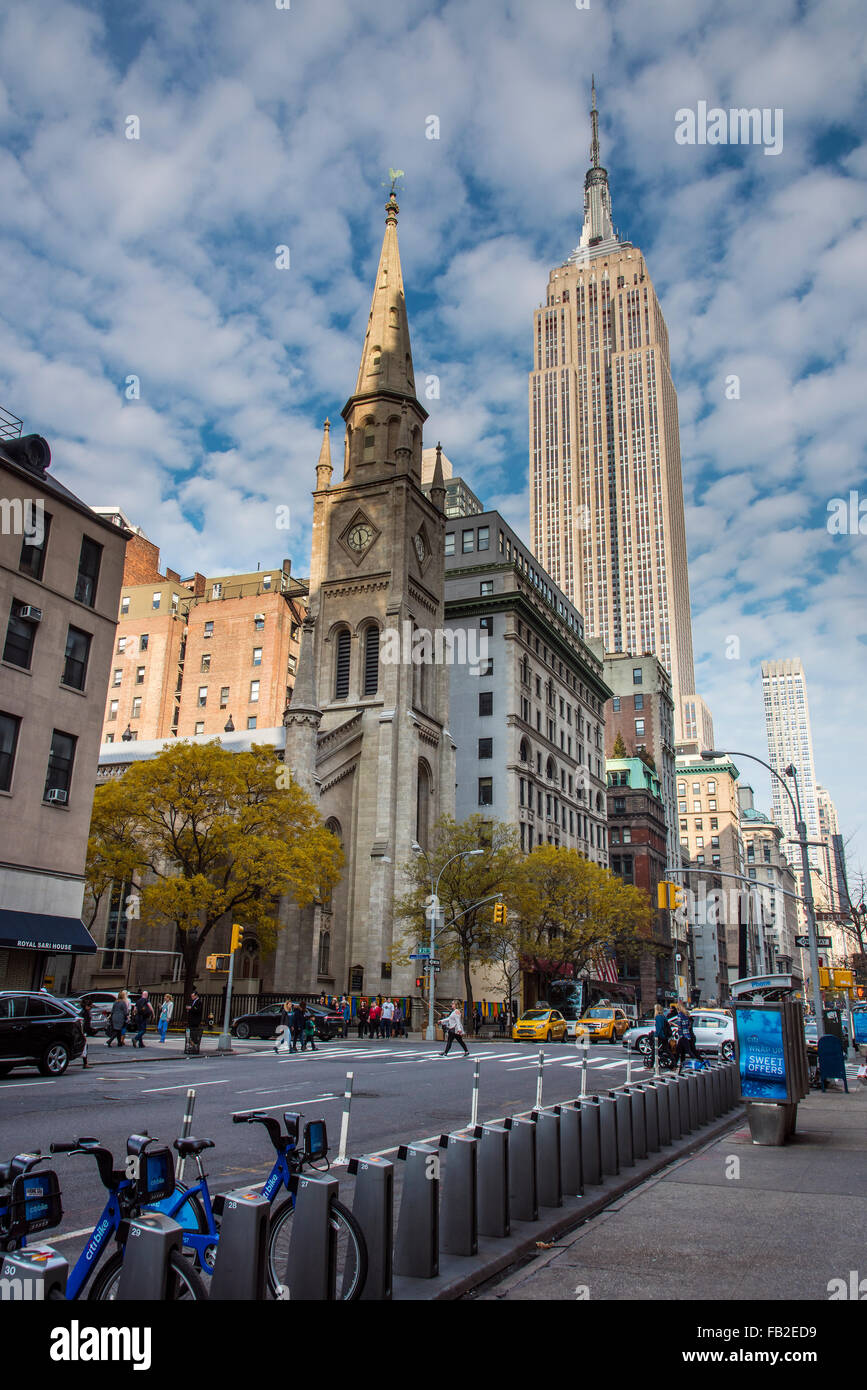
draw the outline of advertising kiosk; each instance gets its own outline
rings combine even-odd
[[[774,975],[738,980],[732,986],[736,1057],[741,1098],[745,1104],[752,1142],[759,1144],[782,1145],[795,1130],[798,1101],[809,1092],[809,1075],[803,1026],[804,1014],[800,998],[793,997],[802,991],[800,976]]]

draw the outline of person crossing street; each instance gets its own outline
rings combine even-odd
[[[440,1021],[446,1035],[446,1045],[444,1051],[437,1056],[444,1057],[448,1055],[453,1042],[457,1042],[462,1049],[463,1056],[470,1056],[464,1038],[464,1032],[462,1012],[460,1001],[452,1000],[452,1012]]]

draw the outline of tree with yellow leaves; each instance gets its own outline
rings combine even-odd
[[[206,744],[171,742],[155,758],[133,763],[122,776],[96,789],[86,874],[90,894],[98,900],[109,881],[131,881],[134,875],[141,884],[140,917],[145,926],[171,922],[177,927],[183,954],[186,996],[193,990],[200,952],[217,926],[225,920],[237,921],[254,930],[264,947],[274,946],[279,929],[277,914],[279,897],[290,895],[300,908],[327,896],[339,878],[344,856],[336,838],[322,825],[316,807],[300,785],[288,778],[272,746],[254,744],[248,752],[229,752],[216,740]]]

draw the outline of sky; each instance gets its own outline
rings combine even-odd
[[[307,573],[315,463],[327,414],[337,463],[343,453],[339,414],[355,383],[392,167],[401,169],[399,234],[417,382],[440,379],[426,431],[483,499],[528,538],[527,379],[532,360],[532,311],[545,297],[548,273],[578,244],[588,154],[590,73],[597,75],[601,146],[619,231],[643,250],[669,327],[673,378],[678,389],[697,687],[713,711],[717,746],[766,754],[760,661],[800,655],[807,674],[817,779],[835,799],[853,870],[867,867],[862,689],[867,683],[867,481],[864,452],[867,369],[867,154],[864,119],[867,34],[862,0],[404,0],[137,0],[137,5],[6,0],[0,19],[0,404],[50,441],[54,473],[89,503],[119,505],[182,574],[274,567],[289,553],[295,574]],[[757,144],[679,142],[680,110],[777,110],[777,154]],[[744,761],[760,809],[771,809],[767,774]]]

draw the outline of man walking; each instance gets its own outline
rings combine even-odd
[[[342,1035],[342,1039],[348,1039],[352,1013],[352,1004],[350,999],[344,994],[341,999]]]
[[[111,1042],[116,1039],[118,1047],[124,1045],[123,1035],[128,1017],[128,1009],[126,1001],[126,992],[121,990],[111,1007],[109,1035],[105,1046],[111,1046]]]
[[[460,1001],[454,999],[451,1013],[440,1022],[446,1034],[446,1045],[444,1051],[438,1055],[444,1058],[448,1053],[454,1040],[462,1047],[464,1057],[469,1055],[464,1039],[464,1033],[462,1013]]]
[[[404,1037],[405,1033],[403,1017],[403,1012],[399,1001],[394,1001],[394,1010],[392,1023],[393,1027],[393,1034],[395,1038]]]
[[[380,1035],[380,1022],[382,1010],[381,1003],[378,998],[372,1001],[370,1006],[368,1018],[369,1034],[371,1039],[379,1039]]]
[[[303,1038],[304,1032],[306,1009],[305,1002],[301,1002],[294,1005],[290,1015],[291,1050],[296,1053],[299,1040]]]
[[[190,1033],[190,1043],[193,1050],[198,1052],[201,1042],[203,1027],[203,1000],[194,986],[186,1012]]]
[[[135,1006],[135,1021],[136,1031],[132,1045],[144,1049],[143,1038],[146,1032],[149,1020],[153,1018],[154,1012],[149,1002],[148,991],[144,990]]]
[[[386,998],[382,1006],[381,1025],[383,1038],[390,1040],[392,1033],[392,1026],[394,1015],[394,1005],[390,998]]]

